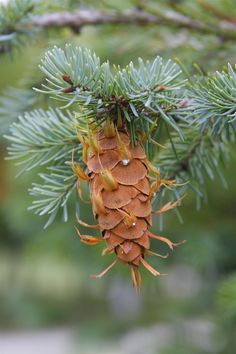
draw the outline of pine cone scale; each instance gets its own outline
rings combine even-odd
[[[130,139],[127,133],[119,131],[116,136],[106,137],[104,132],[97,133],[98,149],[97,153],[93,151],[88,156],[87,166],[91,180],[90,181],[90,192],[92,203],[96,199],[98,194],[101,196],[101,202],[105,209],[105,213],[101,212],[95,213],[108,249],[114,250],[116,256],[121,263],[127,263],[134,266],[138,266],[140,257],[144,257],[145,249],[149,249],[150,245],[149,237],[146,234],[149,224],[146,218],[150,221],[152,210],[150,201],[148,198],[150,191],[150,185],[145,152],[139,143],[133,149],[130,144]],[[117,187],[113,190],[107,190],[106,186],[103,182],[103,175],[108,171],[111,173],[110,178],[115,180]],[[123,159],[125,153],[128,159]]]
[[[89,187],[94,216],[98,219],[98,224],[103,237],[97,242],[104,241],[106,246],[103,252],[104,255],[113,252],[120,263],[129,265],[131,269],[131,274],[135,287],[141,287],[141,278],[138,268],[141,264],[151,272],[154,276],[161,275],[144,260],[146,254],[155,254],[150,251],[150,238],[155,238],[165,243],[172,248],[176,245],[166,238],[155,235],[149,232],[149,229],[152,224],[152,209],[151,200],[153,196],[153,186],[151,187],[149,173],[152,171],[146,157],[145,152],[140,143],[133,147],[131,146],[129,134],[125,131],[117,128],[109,123],[108,127],[105,125],[103,130],[96,134],[89,132],[89,138],[85,139],[87,145],[85,147],[87,154],[85,161],[87,165],[89,180]],[[94,244],[94,237],[91,236],[89,240],[87,236],[81,240],[89,243]],[[109,267],[98,276],[99,277],[103,275],[115,265],[115,260]],[[158,172],[156,177],[159,178]]]

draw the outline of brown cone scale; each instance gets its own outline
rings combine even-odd
[[[91,200],[94,201],[94,195],[100,191],[102,199],[106,212],[96,215],[107,246],[110,249],[114,248],[118,260],[131,264],[133,260],[144,256],[146,247],[150,246],[149,238],[145,234],[148,224],[145,218],[150,219],[152,211],[150,200],[147,200],[150,192],[150,184],[148,174],[148,170],[145,163],[146,157],[145,153],[141,145],[139,144],[132,148],[128,134],[122,132],[118,132],[119,136],[105,137],[104,133],[100,132],[97,136],[100,151],[95,154],[89,154],[87,164],[88,171],[91,177],[90,188]],[[100,178],[100,172],[108,167],[113,177],[118,182],[118,189],[111,191],[107,191]],[[121,141],[127,147],[129,154],[130,161],[123,161],[120,152]]]
[[[150,234],[148,230],[152,223],[152,211],[151,200],[152,198],[148,164],[145,153],[142,147],[139,143],[134,147],[131,146],[129,134],[122,130],[107,136],[104,131],[100,131],[96,136],[97,151],[91,148],[88,154],[87,163],[88,175],[90,179],[89,183],[91,200],[95,217],[97,218],[103,241],[107,244],[103,254],[114,252],[117,260],[123,264],[128,264],[131,268],[131,274],[135,287],[141,287],[141,277],[138,269],[141,263],[145,267],[154,275],[161,275],[157,271],[148,264],[144,258],[149,251],[150,247]],[[95,277],[101,277],[117,262],[115,261],[106,270]]]

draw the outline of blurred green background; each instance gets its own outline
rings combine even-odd
[[[91,248],[80,243],[74,228],[76,221],[73,215],[66,224],[59,219],[47,229],[42,230],[46,220],[26,210],[32,201],[27,192],[33,180],[37,181],[36,173],[25,174],[16,179],[17,167],[11,162],[3,161],[6,154],[6,142],[2,138],[1,143],[0,184],[0,231],[0,352],[4,354],[38,353],[65,354],[75,353],[154,354],[194,354],[221,353],[234,354],[236,346],[236,234],[236,213],[235,160],[231,160],[222,172],[228,182],[228,189],[224,188],[218,178],[207,182],[207,200],[197,212],[194,197],[189,194],[181,206],[181,213],[184,223],[180,224],[173,212],[165,216],[163,234],[174,240],[186,239],[187,243],[179,248],[165,261],[153,261],[156,267],[168,276],[155,279],[144,271],[143,289],[138,296],[133,289],[126,267],[117,267],[101,280],[91,280],[88,275],[101,271],[109,262],[109,256],[102,257],[99,247]],[[37,66],[45,50],[56,44],[71,42],[94,49],[101,59],[124,65],[131,60],[137,61],[138,56],[152,58],[157,54],[174,59],[177,55],[191,71],[193,62],[198,62],[205,72],[221,68],[227,62],[236,63],[235,43],[220,43],[216,37],[199,34],[192,34],[184,30],[175,31],[167,28],[105,25],[100,27],[84,27],[78,35],[68,30],[49,31],[42,37],[11,57],[7,55],[0,57],[0,93],[5,95],[9,87],[30,87],[42,79]],[[81,203],[80,213],[82,220],[93,222],[90,207]],[[49,102],[41,101],[37,104],[46,106]],[[119,6],[126,6],[125,2],[120,1]],[[158,231],[158,219],[154,228]]]

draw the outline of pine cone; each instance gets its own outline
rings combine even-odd
[[[144,150],[139,142],[135,147],[131,146],[129,135],[125,130],[117,130],[112,124],[103,130],[96,134],[89,133],[88,138],[81,137],[85,152],[84,159],[88,169],[88,176],[93,213],[98,222],[98,227],[101,231],[103,237],[99,238],[91,236],[80,235],[82,242],[89,244],[95,244],[102,241],[106,242],[106,248],[102,254],[113,253],[117,256],[113,263],[100,274],[94,277],[101,277],[118,261],[123,264],[128,264],[131,269],[131,274],[135,287],[141,287],[141,277],[138,268],[140,263],[156,276],[161,274],[148,264],[144,258],[147,254],[165,257],[150,251],[150,238],[155,238],[166,243],[172,248],[175,244],[163,237],[154,235],[148,230],[152,223],[152,209],[151,200],[155,191],[160,187],[160,181],[151,185],[149,174],[149,165]],[[170,203],[168,209],[172,209],[173,205]],[[86,226],[90,226],[84,223],[81,223]]]

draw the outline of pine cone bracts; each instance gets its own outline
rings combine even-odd
[[[155,235],[148,230],[152,224],[152,208],[151,201],[155,192],[164,184],[173,184],[174,181],[164,181],[160,179],[159,171],[152,168],[156,174],[156,179],[151,184],[150,175],[150,165],[147,159],[144,151],[140,143],[132,148],[129,135],[124,129],[117,130],[111,122],[103,128],[100,132],[95,133],[89,132],[87,137],[79,136],[83,146],[83,158],[88,170],[88,176],[83,172],[77,163],[73,164],[73,168],[79,177],[78,182],[79,193],[81,194],[80,185],[80,179],[89,181],[90,195],[94,215],[98,220],[98,226],[89,225],[79,220],[82,225],[89,227],[96,227],[100,229],[102,235],[100,238],[92,236],[83,235],[77,230],[82,242],[89,244],[96,244],[100,242],[105,242],[106,246],[102,254],[114,253],[116,257],[112,264],[100,274],[94,277],[101,277],[114,266],[117,261],[130,266],[132,278],[135,287],[141,287],[141,278],[139,270],[140,263],[147,268],[154,276],[161,275],[145,259],[145,255],[156,255],[164,258],[166,257],[155,253],[150,250],[150,238],[154,238],[167,244],[172,249],[175,244],[165,237]],[[160,213],[159,214],[175,207],[178,203],[178,201],[174,203],[169,203],[156,213]]]

